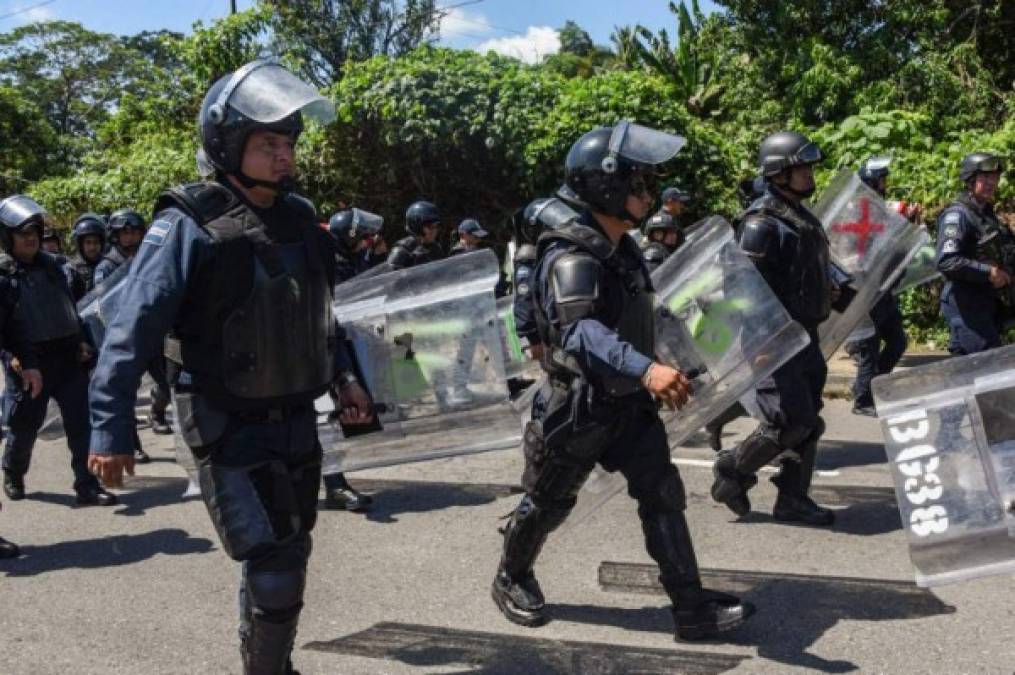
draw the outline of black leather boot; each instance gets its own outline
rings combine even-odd
[[[736,456],[734,451],[720,450],[713,466],[713,473],[715,480],[711,489],[711,495],[714,500],[724,504],[735,514],[741,517],[747,515],[751,509],[751,505],[747,493],[757,482],[757,478],[752,475],[745,475],[739,472],[736,467]]]
[[[0,537],[0,559],[6,559],[15,558],[20,555],[20,550],[17,545]]]
[[[17,476],[11,473],[5,471],[3,485],[4,492],[8,498],[14,501],[24,500],[25,496],[25,484],[22,476]]]
[[[242,642],[241,651],[243,659],[244,675],[297,675],[293,669],[290,658],[298,623],[298,616],[288,621],[280,623],[269,622],[262,619],[253,618],[250,623],[248,636]]]
[[[547,619],[544,613],[545,599],[533,572],[533,566],[549,534],[563,519],[567,512],[562,514],[550,513],[534,505],[527,495],[515,510],[505,531],[503,555],[490,592],[495,603],[507,619],[522,626],[533,627],[544,624]]]
[[[819,506],[807,495],[813,474],[817,448],[815,440],[799,448],[800,461],[784,460],[779,474],[770,480],[778,487],[779,492],[773,511],[773,517],[780,522],[794,522],[812,526],[825,527],[831,526],[835,521],[834,511]]]
[[[354,489],[345,478],[343,473],[326,475],[324,480],[325,486],[326,504],[329,508],[342,509],[354,512],[362,512],[367,511],[372,503],[372,497],[361,493]]]
[[[697,640],[710,638],[740,626],[755,612],[754,606],[731,595],[702,588],[697,562],[685,516],[682,511],[658,513],[650,513],[640,505],[639,510],[648,551],[660,568],[660,581],[674,605],[672,611],[675,624],[675,638],[682,640]]]

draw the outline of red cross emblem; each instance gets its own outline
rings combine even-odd
[[[869,198],[862,198],[860,202],[861,216],[857,222],[846,222],[833,224],[832,231],[837,232],[855,234],[857,238],[857,253],[861,256],[865,255],[870,240],[873,235],[884,231],[886,225],[871,220],[870,215],[871,206]]]

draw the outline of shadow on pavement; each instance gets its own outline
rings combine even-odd
[[[353,473],[347,477],[353,487],[373,496],[374,500],[370,511],[363,514],[368,520],[380,523],[397,523],[397,515],[405,513],[424,513],[459,506],[474,506],[490,503],[499,498],[521,493],[521,487],[489,483],[460,483],[444,482],[356,479]],[[322,500],[320,507],[322,511],[329,510]]]
[[[517,675],[562,674],[605,675],[636,673],[643,675],[662,675],[672,673],[693,673],[701,675],[715,675],[735,668],[750,657],[712,652],[696,652],[679,649],[659,649],[598,643],[552,640],[544,638],[385,622],[373,626],[361,632],[324,642],[309,643],[303,648],[314,651],[352,655],[398,662],[414,666],[466,666],[466,670],[452,671],[461,675]]]
[[[133,516],[144,515],[148,509],[187,501],[182,496],[188,485],[187,479],[182,477],[135,477],[127,479],[126,490],[117,492],[119,504],[113,507],[115,515]],[[96,509],[107,508],[94,506],[84,507],[76,505],[74,493],[57,493],[38,491],[27,494],[27,499],[72,508],[92,508]]]
[[[754,603],[758,608],[757,614],[744,626],[729,634],[729,643],[757,647],[759,656],[776,662],[823,672],[840,673],[860,669],[859,665],[847,660],[829,660],[807,650],[840,621],[892,621],[923,618],[954,613],[955,608],[942,602],[928,590],[919,588],[911,582],[858,578],[715,570],[702,570],[704,586],[737,595]],[[673,630],[664,608],[623,609],[594,607],[585,605],[554,605],[549,608],[556,619],[586,623],[612,625],[629,629],[664,632]],[[656,577],[658,572],[654,565],[605,562],[600,565],[599,581],[604,590],[665,595]]]
[[[139,535],[123,535],[61,542],[42,546],[22,545],[22,556],[16,559],[0,561],[0,570],[8,577],[32,576],[67,569],[87,569],[112,567],[137,563],[159,554],[180,555],[207,553],[213,549],[212,541],[204,538],[193,537],[184,530],[174,528],[157,530]]]

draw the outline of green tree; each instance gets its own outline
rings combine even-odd
[[[269,12],[273,51],[281,55],[307,79],[322,87],[340,79],[347,62],[364,60],[378,55],[399,56],[435,39],[438,35],[440,20],[444,13],[433,0],[262,0],[262,6]]]
[[[568,20],[563,27],[559,30],[560,48],[560,52],[566,54],[572,54],[581,57],[587,57],[593,54],[596,48],[594,43],[589,33],[572,20]]]
[[[19,90],[8,86],[0,86],[0,139],[16,139],[16,142],[4,143],[4,150],[0,155],[0,195],[22,190],[29,181],[38,180],[54,170],[49,162],[54,153],[59,138],[40,108],[31,101],[25,98]]]

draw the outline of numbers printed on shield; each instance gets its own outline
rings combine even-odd
[[[897,454],[895,461],[897,469],[903,477],[903,491],[908,501],[913,505],[919,507],[912,510],[909,518],[911,531],[920,537],[944,533],[948,528],[949,522],[947,512],[943,505],[934,503],[943,497],[943,485],[937,473],[940,463],[936,448],[924,442],[930,431],[930,424],[925,410],[917,410],[886,420],[886,426],[892,441],[905,447]]]

